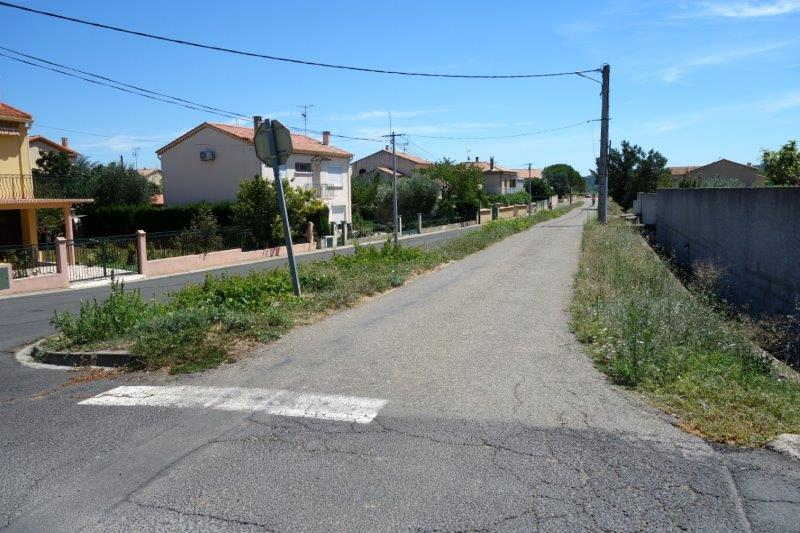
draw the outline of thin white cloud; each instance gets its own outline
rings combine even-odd
[[[456,122],[452,123],[448,123],[408,126],[403,126],[401,129],[403,133],[422,135],[453,135],[465,132],[475,132],[474,135],[478,136],[487,129],[506,128],[509,124],[502,122]],[[358,135],[375,137],[386,134],[386,129],[377,127],[375,128],[361,128],[357,130]]]
[[[330,117],[331,120],[365,121],[372,120],[387,120],[389,115],[390,110],[369,110],[351,114],[340,114]],[[392,119],[413,118],[445,111],[445,109],[420,109],[418,110],[391,110]]]
[[[747,1],[725,2],[713,1],[715,2],[703,2],[703,8],[699,15],[710,16],[715,16],[729,18],[751,18],[777,16],[792,13],[800,10],[800,0],[779,0],[775,1]]]
[[[709,121],[735,117],[748,113],[775,113],[800,107],[800,89],[767,99],[715,107],[693,112],[676,115],[665,119],[648,121],[644,123],[645,129],[655,133],[666,133],[694,126],[699,126]]]
[[[800,107],[800,91],[789,93],[772,99],[764,100],[759,104],[760,109],[769,113],[774,113],[785,110]]]
[[[701,67],[722,65],[731,63],[784,48],[794,43],[794,41],[785,41],[761,45],[741,48],[697,57],[686,61],[682,63],[670,66],[660,71],[659,74],[662,80],[668,83],[673,83],[679,81],[687,72]]]

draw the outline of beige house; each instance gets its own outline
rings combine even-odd
[[[262,164],[256,157],[253,143],[254,127],[204,122],[156,151],[161,161],[164,200],[169,205],[206,201],[210,202],[235,199],[241,181],[257,176],[266,179],[273,179],[272,169]],[[329,207],[331,222],[351,221],[351,204],[350,161],[353,154],[330,144],[330,133],[324,132],[322,141],[304,135],[292,134],[293,150],[286,165],[281,167],[281,172],[294,186],[314,190]]]
[[[502,194],[509,194],[524,191],[524,179],[521,178],[516,170],[502,167],[496,164],[492,156],[488,162],[480,161],[477,156],[474,161],[468,161],[464,163],[467,165],[477,167],[483,172],[484,178],[484,191],[489,194],[499,195]]]
[[[161,169],[151,168],[142,168],[137,170],[139,174],[150,182],[156,185],[160,186],[162,185],[163,175]]]
[[[516,172],[519,178],[523,180],[532,179],[542,179],[542,169],[536,168],[525,168],[523,169],[510,169]]]
[[[58,152],[66,154],[71,160],[75,160],[80,154],[69,147],[69,142],[67,137],[61,137],[61,144],[40,135],[32,135],[28,139],[31,168],[38,168],[37,161],[46,153]]]
[[[353,162],[351,166],[353,175],[360,175],[376,172],[382,176],[390,178],[393,176],[392,166],[394,158],[390,147],[386,146],[385,148],[365,157]],[[418,170],[426,168],[431,166],[431,162],[421,157],[403,152],[396,151],[396,169],[398,176],[410,176]]]
[[[668,169],[676,186],[683,180],[694,181],[701,184],[703,180],[713,179],[734,180],[738,181],[743,187],[754,187],[763,185],[766,181],[766,177],[760,173],[760,169],[750,164],[743,164],[728,160],[723,158],[715,162],[702,166],[668,167]]]

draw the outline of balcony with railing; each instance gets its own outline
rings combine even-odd
[[[27,199],[34,198],[34,192],[33,179],[30,174],[0,174],[0,198],[5,199]]]

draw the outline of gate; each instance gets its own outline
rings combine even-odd
[[[67,241],[67,254],[70,262],[69,273],[70,282],[94,280],[138,273],[136,241],[136,234],[116,236],[78,239]]]

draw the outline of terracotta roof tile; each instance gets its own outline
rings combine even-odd
[[[529,179],[529,170],[526,168],[522,169],[510,169],[516,173],[520,179]],[[542,178],[542,169],[532,168],[530,171],[530,177],[534,179],[538,179]]]
[[[32,116],[24,111],[17,109],[7,104],[0,102],[0,117],[6,118],[10,118],[20,120],[32,120]]]
[[[291,133],[294,154],[295,153],[307,153],[329,155],[341,157],[350,157],[353,155],[348,152],[332,145],[324,145],[319,141],[308,136]],[[251,143],[253,142],[254,132],[253,127],[237,126],[228,124],[214,123],[207,123],[211,126],[224,131]]]
[[[49,146],[66,154],[70,156],[79,156],[78,152],[75,151],[43,136],[39,135],[33,135],[29,137],[29,144],[31,143],[40,142]]]

